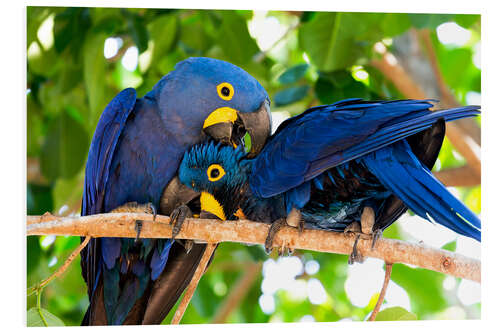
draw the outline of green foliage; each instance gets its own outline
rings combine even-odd
[[[173,69],[176,63],[192,56],[209,56],[229,61],[241,67],[257,78],[270,94],[273,111],[286,111],[292,115],[302,112],[309,106],[334,102],[344,98],[393,99],[404,97],[385,76],[370,64],[380,56],[373,51],[374,44],[381,43],[391,50],[394,37],[405,33],[411,28],[429,28],[444,79],[461,103],[465,103],[467,92],[481,92],[481,71],[473,63],[476,42],[480,42],[480,16],[474,15],[379,13],[328,13],[304,12],[300,17],[288,12],[273,11],[258,19],[271,21],[283,28],[281,33],[265,27],[260,33],[251,27],[260,14],[251,11],[94,8],[27,7],[27,155],[39,168],[40,177],[27,180],[27,210],[30,215],[52,212],[79,213],[82,194],[85,160],[94,130],[103,109],[118,92],[127,87],[135,87],[140,98],[164,75]],[[326,292],[326,302],[313,305],[306,291],[301,293],[282,288],[271,295],[276,309],[265,314],[259,304],[263,295],[263,275],[259,274],[226,321],[236,323],[280,321],[295,322],[312,317],[315,321],[335,321],[347,318],[358,321],[365,320],[375,305],[378,289],[367,304],[358,307],[345,287],[350,276],[346,256],[306,251],[295,251],[302,265],[317,261],[320,270],[310,274],[304,272],[294,278],[303,287],[317,278]],[[182,323],[209,323],[222,306],[249,264],[269,259],[262,247],[225,243],[220,246],[183,319]],[[398,264],[393,267],[392,281],[399,285],[409,297],[411,310],[393,306],[380,312],[376,320],[433,319],[452,306],[466,309],[468,316],[476,319],[478,304],[466,308],[458,301],[456,291],[443,290],[444,275]],[[63,275],[45,287],[39,307],[34,296],[27,297],[28,326],[41,325],[40,308],[48,325],[79,325],[88,305],[85,283],[82,278],[78,258]],[[79,237],[27,237],[27,287],[32,287],[53,273],[79,243]],[[438,40],[435,28],[446,21],[454,21],[471,32],[471,40],[462,46],[444,45]],[[438,160],[441,169],[464,165],[464,161],[446,139]],[[481,187],[458,190],[462,200],[478,214],[481,210]],[[123,56],[130,47],[137,47],[139,54],[138,66],[130,72],[122,63]],[[104,55],[104,42],[110,37],[119,38],[122,45],[108,60]],[[383,232],[385,237],[406,239],[402,227],[397,223]],[[454,252],[458,242],[453,241],[443,247]],[[169,323],[173,315],[172,311],[163,323]]]
[[[43,327],[52,326],[65,326],[63,322],[59,318],[43,308],[39,309],[35,308],[30,308],[27,313],[27,327],[35,327],[39,326]]]
[[[417,316],[401,307],[390,307],[392,308],[388,308],[381,311],[377,314],[376,321],[389,321],[412,320],[417,320]]]

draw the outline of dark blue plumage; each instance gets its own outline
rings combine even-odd
[[[408,207],[421,217],[432,220],[465,236],[480,240],[480,219],[458,200],[454,198],[429,170],[436,160],[444,135],[444,122],[477,115],[478,107],[470,106],[433,112],[429,110],[433,105],[428,101],[410,100],[369,102],[351,98],[331,105],[315,107],[282,123],[276,132],[268,141],[260,154],[254,159],[245,159],[228,148],[210,143],[197,146],[186,153],[180,168],[180,180],[198,192],[208,192],[219,202],[228,217],[240,209],[246,217],[256,221],[273,222],[280,218],[285,218],[294,209],[299,209],[308,227],[342,231],[353,222],[359,222],[364,207],[372,207],[375,213],[374,231],[384,229],[398,218]],[[226,175],[216,182],[210,182],[204,174],[205,168],[214,163],[220,164],[229,176],[239,172],[244,175],[234,179]],[[236,163],[231,159],[226,158],[227,154],[237,154]]]
[[[238,133],[231,131],[249,124],[248,119],[261,121],[257,126],[249,126],[248,130],[257,147],[262,146],[270,131],[269,100],[266,92],[255,79],[241,69],[226,62],[208,58],[191,58],[176,65],[176,69],[165,76],[142,98],[137,98],[135,90],[130,88],[119,93],[104,110],[95,131],[87,160],[82,207],[82,215],[87,215],[108,212],[128,203],[151,204],[160,208],[160,214],[169,215],[175,207],[164,203],[184,203],[171,191],[167,193],[166,188],[173,180],[185,150],[215,133],[215,139],[239,140]],[[82,324],[88,325],[104,324],[152,324],[161,322],[189,282],[206,245],[198,244],[188,253],[178,244],[170,240],[141,239],[137,244],[133,239],[103,238],[92,240],[82,254],[82,274],[88,286],[90,305]]]

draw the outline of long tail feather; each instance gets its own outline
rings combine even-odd
[[[481,220],[461,202],[452,195],[413,154],[410,147],[406,141],[402,141],[363,157],[363,161],[367,168],[390,190],[397,196],[413,211],[418,215],[428,220],[432,220],[460,234],[481,241]]]

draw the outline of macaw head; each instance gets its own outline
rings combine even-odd
[[[247,176],[250,171],[250,160],[245,159],[246,155],[244,149],[240,146],[235,149],[229,146],[215,143],[213,141],[193,146],[186,152],[179,168],[179,178],[181,183],[199,193],[200,193],[201,212],[200,217],[204,214],[214,215],[223,220],[231,219],[233,215],[238,209],[240,200],[244,194],[247,183]]]
[[[224,61],[208,58],[190,58],[177,64],[174,70],[162,78],[155,86],[151,92],[158,104],[165,126],[176,129],[176,133],[203,133],[217,141],[236,147],[240,144],[246,133],[250,136],[251,142],[249,156],[255,156],[263,147],[271,131],[271,116],[269,107],[270,101],[267,93],[257,80],[239,67]],[[198,143],[193,136],[188,135],[180,138],[190,145]]]

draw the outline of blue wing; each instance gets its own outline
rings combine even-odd
[[[406,141],[402,141],[367,155],[361,159],[365,165],[379,180],[386,188],[390,190],[398,197],[414,212],[425,219],[430,220],[429,216],[436,222],[458,233],[480,241],[481,235],[481,223],[478,217],[450,193],[414,155]]]
[[[119,93],[106,107],[103,112],[98,123],[90,146],[87,162],[82,207],[82,215],[88,215],[102,212],[104,197],[104,192],[108,181],[110,166],[118,140],[124,128],[126,121],[136,102],[136,91],[132,88],[127,88]]]
[[[104,212],[104,202],[106,185],[108,183],[110,167],[119,138],[124,129],[127,119],[134,108],[136,101],[136,91],[132,88],[127,88],[119,93],[106,107],[101,115],[98,123],[91,143],[87,160],[81,215],[90,215]],[[120,243],[110,238],[103,238],[101,243],[98,239],[92,239],[87,246],[82,252],[82,274],[88,286],[89,299],[91,299],[95,291],[101,273],[101,260],[109,261],[108,257],[119,255],[120,249]],[[108,256],[101,257],[102,248]]]
[[[409,100],[369,102],[358,99],[349,99],[330,105],[315,107],[282,123],[274,135],[270,138],[262,152],[257,156],[253,164],[250,186],[253,192],[260,197],[270,197],[294,188],[319,175],[328,169],[357,158],[410,136],[428,128],[440,118],[449,121],[478,114],[478,107],[470,106],[433,112],[428,109],[434,106],[427,100]]]

